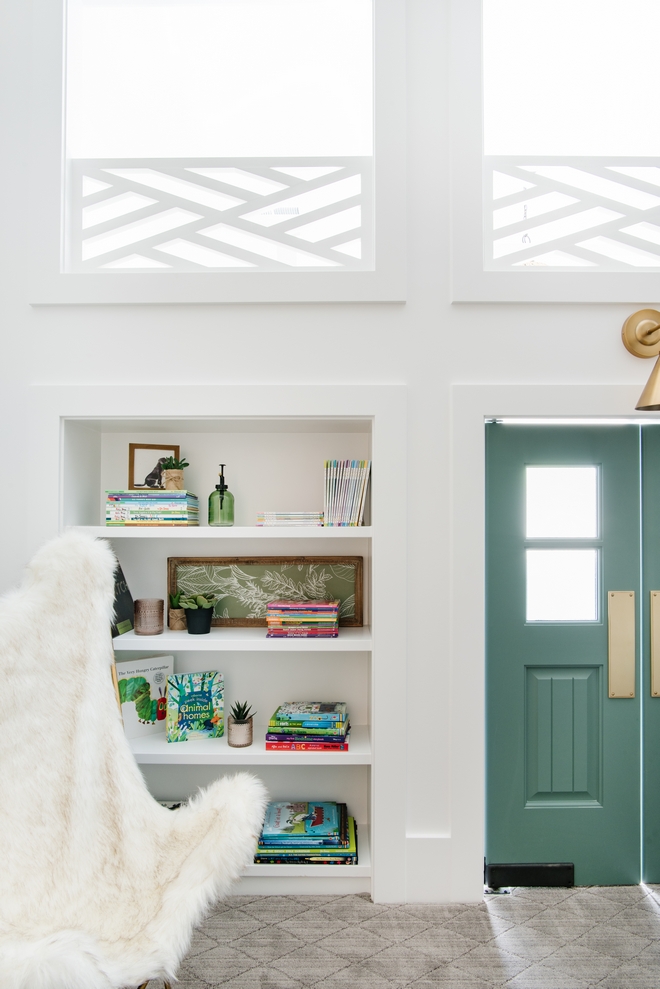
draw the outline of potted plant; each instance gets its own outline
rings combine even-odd
[[[179,459],[170,455],[162,464],[161,474],[163,485],[166,490],[184,490],[184,477],[183,470],[190,465],[184,458]]]
[[[227,722],[228,726],[228,745],[232,747],[247,747],[251,745],[253,741],[253,719],[256,712],[252,712],[251,707],[247,702],[235,702],[232,706]]]
[[[179,598],[179,607],[185,610],[188,634],[206,634],[210,632],[213,613],[213,607],[215,600],[215,595],[203,595],[199,594]]]
[[[181,590],[176,593],[169,595],[169,619],[168,624],[170,629],[180,631],[186,629],[186,613],[180,603],[182,595]]]

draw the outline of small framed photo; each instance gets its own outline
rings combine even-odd
[[[162,489],[162,464],[170,457],[180,458],[180,445],[162,445],[130,443],[129,448],[128,490]]]

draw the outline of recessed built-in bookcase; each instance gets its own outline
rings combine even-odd
[[[398,518],[387,537],[388,518],[380,506],[377,434],[386,454],[386,415],[340,415],[260,416],[229,415],[157,416],[60,415],[61,529],[75,527],[111,542],[134,597],[167,597],[167,557],[278,556],[362,556],[364,560],[364,626],[341,628],[337,640],[268,640],[265,628],[214,628],[208,636],[167,630],[157,637],[138,637],[131,631],[113,641],[118,660],[172,654],[176,672],[216,669],[224,674],[226,704],[247,699],[256,709],[254,745],[246,749],[231,749],[225,739],[167,743],[162,734],[131,741],[132,749],[153,795],[160,799],[184,799],[217,776],[243,768],[261,777],[273,799],[332,799],[346,802],[359,827],[359,863],[354,866],[251,865],[242,881],[240,892],[271,893],[371,892],[376,899],[404,900],[401,882],[405,833],[402,825],[405,790],[402,725],[405,670],[401,633],[405,603],[405,559]],[[105,489],[127,487],[128,443],[176,443],[189,461],[185,485],[200,497],[199,528],[106,528],[104,521]],[[367,525],[357,528],[258,528],[255,524],[258,510],[318,510],[323,508],[324,459],[374,459],[373,481]],[[347,700],[352,726],[349,752],[265,752],[265,722],[283,700]],[[226,478],[236,500],[235,527],[215,529],[206,525],[206,501],[216,481],[220,463],[226,464]]]

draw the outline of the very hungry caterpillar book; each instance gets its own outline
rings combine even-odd
[[[167,693],[167,742],[184,741],[191,738],[210,737],[221,737],[224,733],[224,679],[222,674],[214,671],[169,675]]]
[[[167,679],[173,672],[173,656],[160,656],[116,662],[117,684],[125,733],[128,738],[135,738],[165,731]]]

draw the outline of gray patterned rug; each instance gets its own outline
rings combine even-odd
[[[490,896],[479,905],[374,905],[366,895],[319,897],[306,896],[234,897],[220,905],[197,933],[179,974],[179,989],[344,989],[355,987],[367,989],[477,989],[503,986],[524,989],[660,989],[660,886],[560,889],[515,889],[511,895]]]

